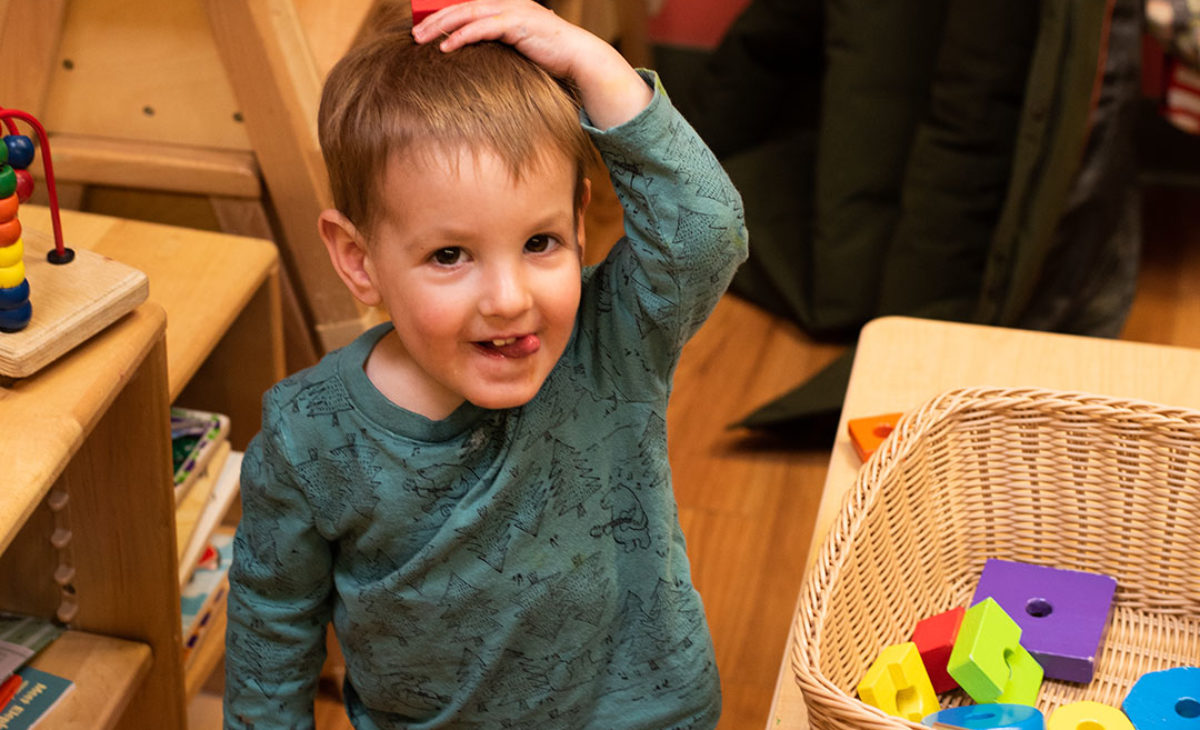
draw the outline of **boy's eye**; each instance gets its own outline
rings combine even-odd
[[[435,251],[431,257],[434,262],[440,265],[448,266],[458,263],[461,257],[462,253],[461,249],[456,247],[447,247]]]
[[[535,253],[545,252],[553,247],[555,243],[555,239],[551,236],[547,234],[539,234],[530,238],[525,244],[525,249],[530,252]]]

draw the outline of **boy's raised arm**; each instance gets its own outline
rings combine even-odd
[[[600,129],[609,129],[631,120],[649,104],[654,93],[613,46],[585,30],[566,21],[531,0],[474,0],[444,8],[413,27],[413,37],[420,44],[440,39],[440,49],[449,52],[473,42],[493,40],[509,44],[553,75],[569,79],[579,88],[584,108],[592,123]]]

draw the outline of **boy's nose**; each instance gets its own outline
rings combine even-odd
[[[504,267],[489,273],[479,304],[480,313],[489,317],[514,318],[522,314],[532,306],[532,293],[524,275],[519,269]]]

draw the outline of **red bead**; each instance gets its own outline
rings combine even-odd
[[[0,199],[0,221],[6,221],[14,218],[18,215],[19,199],[16,192],[6,197]]]
[[[21,238],[22,228],[18,218],[15,217],[0,223],[0,247],[6,247],[16,243]]]
[[[16,185],[16,195],[19,202],[23,203],[29,200],[35,188],[35,183],[32,175],[27,169],[15,169]]]

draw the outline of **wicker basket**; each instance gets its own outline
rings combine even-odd
[[[854,689],[883,646],[908,640],[916,621],[970,601],[985,560],[992,557],[1109,574],[1119,583],[1095,679],[1087,685],[1047,680],[1037,705],[1047,714],[1060,705],[1086,699],[1119,706],[1131,684],[1145,672],[1200,662],[1200,412],[1084,394],[1026,389],[967,389],[946,393],[906,416],[862,471],[803,586],[792,646],[792,665],[814,728],[921,728],[859,702]],[[971,702],[964,692],[941,695],[943,708]]]

